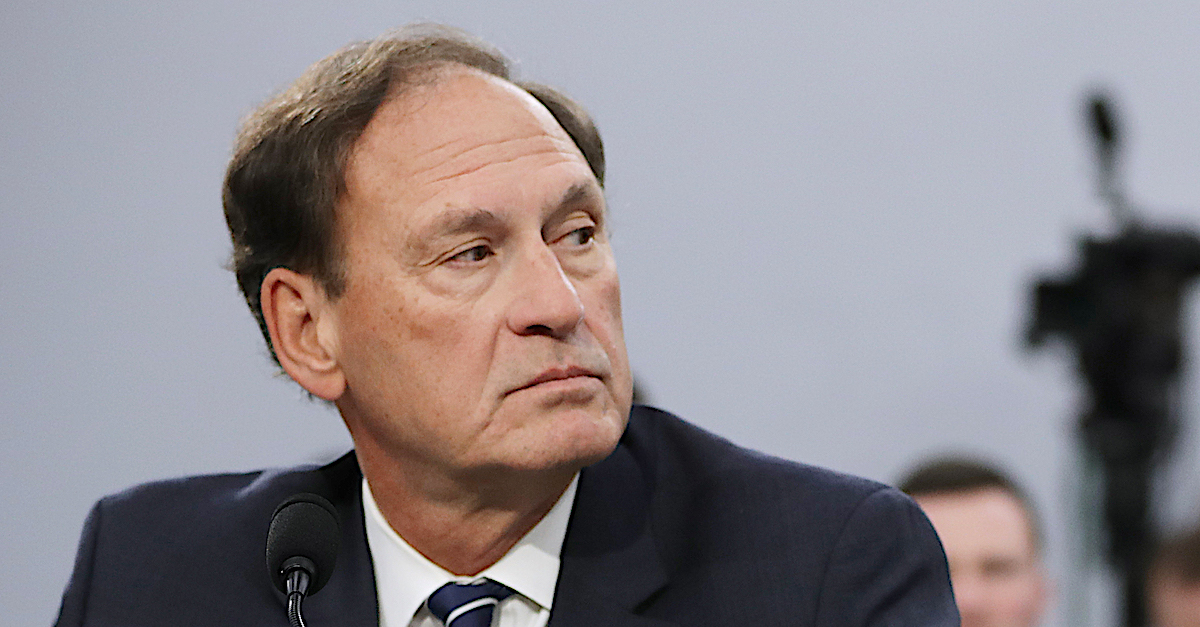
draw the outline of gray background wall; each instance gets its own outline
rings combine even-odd
[[[43,2],[9,0],[0,7],[0,386],[4,419],[0,447],[0,624],[33,625],[52,622],[85,512],[95,498],[137,482],[181,474],[256,468],[329,457],[349,445],[336,417],[272,374],[255,328],[222,264],[227,252],[218,187],[237,119],[315,60],[347,42],[414,19],[446,20],[490,39],[519,60],[523,75],[559,85],[588,104],[605,133],[630,355],[654,402],[747,446],[890,481],[920,455],[950,449],[975,451],[1014,467],[1046,512],[1054,572],[1064,580],[1076,468],[1071,447],[1075,382],[1061,348],[1033,358],[1019,350],[1030,278],[1041,271],[1065,268],[1074,259],[1073,235],[1111,229],[1105,209],[1093,197],[1092,159],[1079,116],[1082,94],[1094,84],[1110,85],[1127,115],[1129,188],[1155,220],[1200,222],[1200,4],[1190,3],[980,1],[655,3],[635,2]],[[1162,515],[1173,526],[1196,514],[1200,499],[1197,438],[1189,431]],[[1193,374],[1184,407],[1200,415]]]

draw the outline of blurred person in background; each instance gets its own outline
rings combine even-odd
[[[900,489],[914,498],[930,519],[941,540],[949,562],[952,584],[964,627],[1032,627],[1040,623],[1048,595],[1048,584],[1042,561],[1041,531],[1036,511],[1023,491],[1008,475],[993,467],[965,457],[945,457],[921,463],[900,482]]]
[[[1147,595],[1151,620],[1154,627],[1200,627],[1200,523],[1189,530],[1170,538],[1159,547],[1151,564]]]

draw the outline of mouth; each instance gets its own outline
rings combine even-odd
[[[577,366],[561,366],[548,369],[518,387],[511,390],[509,394],[532,388],[539,385],[561,381],[568,381],[579,378],[602,379],[600,374],[592,370]]]

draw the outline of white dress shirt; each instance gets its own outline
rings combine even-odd
[[[426,607],[425,602],[430,594],[448,582],[469,583],[481,578],[488,578],[508,586],[518,592],[500,603],[495,611],[493,624],[497,627],[545,627],[548,621],[560,566],[560,555],[578,483],[578,473],[563,494],[544,518],[495,564],[473,577],[458,577],[435,564],[413,548],[391,528],[379,510],[365,478],[362,487],[363,510],[367,540],[373,563],[379,608],[379,627],[442,627],[441,623]]]

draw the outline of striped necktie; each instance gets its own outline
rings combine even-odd
[[[497,604],[512,595],[515,591],[504,585],[487,578],[471,584],[448,583],[431,594],[427,602],[430,611],[447,627],[490,627],[492,623],[493,610]]]

